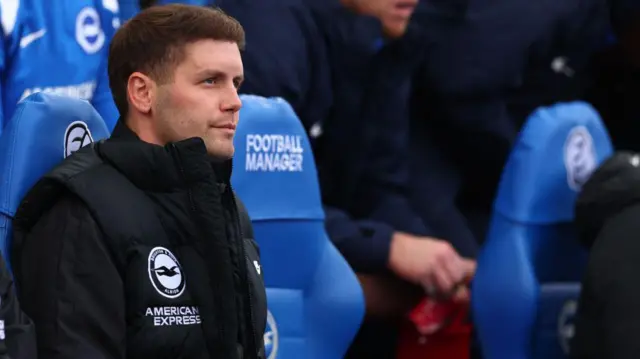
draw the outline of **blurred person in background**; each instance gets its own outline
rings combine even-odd
[[[422,0],[413,20],[426,33],[425,45],[429,54],[416,73],[412,100],[410,196],[413,205],[426,223],[431,223],[437,236],[449,239],[464,256],[475,256],[485,236],[495,193],[504,164],[510,152],[520,127],[535,108],[563,101],[583,99],[592,79],[589,65],[592,55],[604,46],[608,29],[607,8],[604,0],[537,1],[507,0]]]
[[[119,116],[110,93],[106,65],[108,47],[113,34],[120,25],[118,0],[78,0],[52,3],[48,0],[35,0],[33,1],[0,1],[1,31],[3,43],[0,49],[0,72],[2,80],[0,84],[0,98],[2,102],[0,114],[0,132],[9,122],[18,102],[35,92],[51,92],[89,100],[102,116],[111,130]]]
[[[640,291],[637,284],[637,278],[640,271],[640,242],[637,237],[640,230],[640,154],[619,151],[601,165],[583,187],[576,204],[575,226],[580,240],[589,251],[588,263],[583,280],[575,321],[575,335],[571,343],[571,357],[575,359],[628,359],[637,358],[640,351],[640,342],[637,337],[640,332]]]

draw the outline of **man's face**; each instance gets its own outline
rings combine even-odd
[[[362,14],[377,17],[381,22],[386,35],[390,37],[395,38],[402,36],[405,32],[411,16],[417,6],[418,0],[352,0],[356,10]]]
[[[185,59],[174,70],[173,81],[159,86],[154,108],[157,130],[162,138],[168,142],[173,142],[195,137],[202,138],[210,155],[221,160],[230,159],[234,153],[233,140],[241,106],[238,89],[243,78],[243,66],[239,49],[236,43],[210,40],[202,40],[185,45]]]

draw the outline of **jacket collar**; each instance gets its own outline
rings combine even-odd
[[[205,180],[213,180],[218,183],[229,184],[232,171],[232,161],[216,162],[207,154],[205,144],[201,138],[191,138],[171,143],[161,146],[142,141],[123,121],[119,119],[110,138],[99,145],[99,152],[103,158],[123,173],[140,188],[152,190],[166,190],[171,188],[188,186],[194,182]]]

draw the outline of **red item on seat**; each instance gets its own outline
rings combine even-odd
[[[468,320],[469,310],[468,304],[462,304],[446,301],[441,302],[426,298],[411,311],[406,322],[402,324],[399,344],[396,359],[470,359],[470,340],[472,327]]]

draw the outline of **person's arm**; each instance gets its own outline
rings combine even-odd
[[[418,285],[429,291],[447,294],[459,284],[472,276],[475,271],[475,262],[461,257],[448,242],[434,238],[417,236],[393,230],[390,226],[383,223],[370,220],[354,220],[341,210],[325,206],[325,221],[326,229],[331,240],[354,270],[360,274],[383,274],[392,272],[405,281]]]
[[[83,203],[77,198],[65,197],[40,219],[13,254],[16,279],[20,301],[26,314],[30,316],[36,325],[38,357],[52,359],[125,359],[126,343],[125,300],[123,281],[106,245],[100,229]]]
[[[325,207],[326,219],[325,223],[328,235],[334,244],[357,274],[364,293],[367,316],[383,319],[398,319],[405,315],[419,300],[425,293],[418,287],[393,275],[388,271],[389,253],[394,232],[391,227],[383,223],[370,220],[355,221],[342,211],[329,207]]]
[[[326,217],[325,224],[328,236],[354,270],[363,273],[378,273],[386,271],[389,258],[390,246],[394,231],[389,225],[379,222],[368,220],[364,220],[356,221],[343,211],[333,207],[325,206],[324,208]]]

